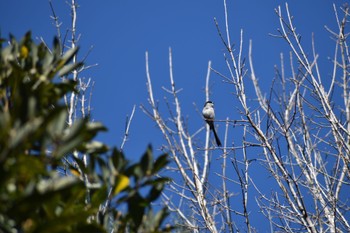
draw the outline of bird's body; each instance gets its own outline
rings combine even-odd
[[[221,142],[216,132],[214,125],[215,116],[214,105],[212,101],[207,101],[204,106],[203,110],[202,111],[203,116],[208,124],[210,128],[211,131],[212,129],[217,145],[217,146],[221,146]]]

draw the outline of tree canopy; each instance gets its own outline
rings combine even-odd
[[[71,126],[67,124],[68,113],[66,104],[63,100],[65,95],[74,92],[79,95],[76,81],[63,77],[81,66],[81,62],[72,62],[72,58],[78,52],[78,47],[68,50],[63,54],[58,39],[54,39],[52,50],[43,43],[37,44],[33,42],[29,31],[20,42],[11,36],[9,45],[4,47],[4,39],[1,40],[0,75],[0,220],[0,232],[103,232],[108,231],[123,232],[127,230],[134,232],[155,232],[168,231],[171,227],[162,224],[167,215],[166,209],[153,210],[151,202],[157,199],[168,179],[156,175],[168,162],[166,153],[154,159],[152,148],[148,148],[139,162],[131,164],[120,150],[114,148],[110,149],[104,144],[94,140],[95,136],[106,129],[101,123],[91,122],[88,117],[75,120]],[[90,162],[85,164],[81,158],[86,158]]]

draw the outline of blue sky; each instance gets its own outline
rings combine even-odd
[[[224,31],[224,16],[223,1],[216,0],[194,1],[176,0],[155,0],[143,1],[109,0],[107,1],[79,1],[77,31],[80,35],[80,57],[83,58],[92,45],[93,49],[86,61],[87,65],[98,63],[98,66],[86,71],[82,75],[95,81],[92,106],[94,120],[101,121],[109,128],[108,132],[100,135],[99,139],[110,145],[120,145],[123,137],[126,115],[130,115],[133,105],[138,106],[131,127],[130,136],[125,148],[128,158],[137,160],[150,142],[156,150],[164,142],[162,136],[153,123],[139,108],[140,104],[147,104],[147,96],[145,66],[145,52],[148,51],[151,75],[156,99],[163,103],[163,97],[167,95],[160,87],[169,85],[168,48],[172,47],[174,76],[177,87],[183,89],[179,95],[184,115],[188,117],[193,132],[205,124],[193,106],[194,102],[200,109],[205,101],[204,88],[208,61],[212,60],[212,67],[227,75],[223,54],[224,48],[217,33],[213,20],[215,16]],[[249,40],[253,40],[253,54],[256,73],[264,91],[268,91],[274,75],[274,66],[280,64],[279,58],[282,51],[287,59],[289,49],[283,40],[270,37],[269,33],[277,34],[278,20],[274,10],[279,5],[284,6],[285,1],[259,0],[240,0],[238,1],[228,1],[229,15],[232,41],[238,45],[240,29],[244,30],[244,48],[243,55],[247,57]],[[321,70],[326,76],[331,74],[331,65],[328,59],[334,53],[334,45],[323,25],[336,29],[335,18],[331,1],[306,1],[297,0],[288,2],[290,9],[295,18],[294,22],[306,48],[311,47],[311,32],[315,34],[316,49],[320,55]],[[34,37],[43,37],[50,45],[56,31],[50,17],[51,11],[47,0],[26,1],[22,0],[1,0],[0,5],[0,28],[1,36],[6,38],[10,32],[20,39],[30,29]],[[241,119],[234,105],[238,103],[233,94],[233,87],[223,82],[221,78],[212,73],[211,80],[212,99],[215,103],[217,119]],[[61,28],[63,32],[70,27],[70,12],[66,1],[53,0],[53,4],[62,24]],[[338,7],[346,1],[334,1]],[[219,129],[219,134],[223,135],[223,125]],[[160,106],[165,110],[164,104]]]
[[[224,29],[223,1],[169,1],[152,0],[148,1],[123,1],[78,1],[79,5],[77,23],[77,31],[80,35],[80,57],[83,58],[92,45],[93,49],[86,61],[87,65],[98,63],[98,66],[83,73],[86,78],[93,78],[95,85],[93,95],[93,119],[107,125],[109,132],[98,137],[109,145],[120,145],[125,127],[125,118],[131,111],[134,104],[138,106],[131,128],[129,142],[125,145],[125,150],[136,156],[140,155],[148,143],[152,143],[156,149],[162,142],[162,138],[152,122],[140,111],[138,105],[147,103],[147,96],[145,72],[145,51],[149,52],[150,67],[156,98],[161,101],[166,94],[160,88],[169,84],[168,49],[172,47],[173,55],[174,76],[178,88],[184,88],[180,96],[185,114],[189,116],[195,128],[204,124],[194,110],[193,103],[201,108],[205,100],[204,89],[208,61],[212,60],[212,68],[227,73],[223,56],[224,48],[217,33],[213,18],[217,18],[222,30]],[[260,81],[269,87],[274,74],[274,65],[279,64],[280,52],[284,52],[286,57],[288,51],[284,41],[271,37],[268,33],[277,33],[278,19],[274,11],[278,5],[284,6],[285,1],[242,1],[228,1],[231,34],[233,43],[238,44],[240,29],[244,30],[244,55],[248,55],[248,43],[252,38],[255,69]],[[47,0],[34,1],[2,0],[0,4],[0,31],[2,36],[6,38],[10,32],[20,39],[26,31],[31,30],[34,37],[42,37],[50,44],[56,31],[50,17],[51,11]],[[324,46],[325,43],[331,45],[329,35],[324,29],[324,25],[335,27],[335,20],[331,1],[290,1],[289,6],[295,18],[295,23],[306,45],[310,46],[311,32],[315,33],[317,45],[321,54],[332,56],[333,47]],[[240,118],[234,108],[228,108],[227,103],[234,104],[231,87],[223,82],[220,78],[212,73],[211,80],[212,98],[215,103],[217,119],[228,117],[234,119]],[[70,16],[69,7],[65,2],[53,0],[53,4],[62,24],[61,28],[63,32],[70,27]]]

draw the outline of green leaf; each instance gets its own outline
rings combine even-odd
[[[42,194],[54,191],[65,189],[68,187],[70,187],[79,183],[81,182],[73,176],[67,176],[65,177],[54,177],[53,179],[47,180],[43,180],[37,184],[37,189],[40,194]]]
[[[162,224],[166,218],[169,214],[169,213],[166,207],[165,207],[159,211],[158,212],[153,218],[154,226],[154,228],[159,228],[163,225]]]
[[[70,168],[74,170],[77,170],[78,173],[80,171],[78,171],[79,169],[82,173],[86,174],[87,172],[87,168],[84,163],[82,159],[78,158],[77,158],[73,156],[73,158],[72,158],[75,162],[77,164],[74,164],[76,167],[71,166]],[[77,173],[76,175],[78,175]]]
[[[130,176],[134,176],[136,181],[137,182],[143,178],[144,176],[143,170],[142,169],[140,165],[141,164],[135,164],[131,166],[126,169],[125,174],[129,176],[130,178]]]
[[[57,63],[56,66],[56,70],[58,71],[62,69],[62,67],[69,63],[77,52],[78,52],[79,48],[80,47],[76,47],[74,48],[73,48],[67,51],[61,58]]]
[[[67,63],[71,61],[74,55],[78,52],[79,48],[80,47],[74,47],[76,48],[72,48],[65,52],[65,54],[63,55],[61,59],[67,62]]]
[[[104,153],[108,151],[108,147],[104,144],[98,141],[91,141],[93,142],[86,143],[85,146],[85,152],[89,154],[99,154]]]
[[[163,190],[164,186],[164,184],[162,183],[158,183],[154,185],[151,189],[149,194],[147,198],[149,202],[150,203],[157,199],[159,197]]]
[[[137,232],[137,230],[141,224],[142,223],[142,219],[145,211],[145,207],[144,205],[145,201],[139,193],[136,193],[133,197],[128,200],[128,209],[129,215],[131,218],[133,222],[133,226],[132,224],[131,227],[133,232]]]
[[[58,37],[54,37],[53,44],[53,49],[52,54],[53,52],[54,57],[59,57],[61,55],[62,51],[61,45],[59,40]]]
[[[71,152],[84,142],[85,138],[84,134],[81,133],[84,131],[82,131],[85,126],[85,120],[77,120],[70,128],[66,129],[67,131],[66,135],[62,138],[62,143],[59,144],[55,152],[55,156],[60,157],[65,155]]]
[[[164,154],[160,156],[159,156],[154,163],[153,169],[152,170],[152,174],[154,174],[158,173],[161,169],[165,168],[165,167],[169,162],[168,158],[168,154]]]
[[[95,190],[91,190],[91,204],[94,205],[98,206],[106,200],[107,196],[107,190],[106,186],[103,186],[102,188]]]
[[[118,171],[122,171],[125,167],[127,164],[127,160],[125,158],[123,153],[115,148],[114,148],[112,152],[111,158],[115,169]]]
[[[62,108],[62,109],[55,114],[55,118],[51,120],[47,127],[47,130],[51,137],[55,138],[63,134],[67,124],[66,122],[67,116],[68,115],[66,110]]]
[[[28,140],[29,135],[30,135],[39,129],[43,121],[43,119],[41,118],[37,118],[30,121],[21,127],[15,130],[13,134],[14,136],[10,139],[9,144],[10,142],[10,148],[14,148]]]
[[[100,122],[88,122],[87,125],[88,130],[95,133],[102,131],[107,131],[107,128]]]
[[[152,150],[151,146],[149,146],[146,151],[141,158],[140,165],[142,170],[144,175],[145,174],[147,176],[151,174],[151,172],[153,165],[153,159]]]
[[[76,69],[77,69],[83,65],[82,63],[71,63],[73,64],[69,64],[63,67],[61,67],[63,68],[59,70],[58,75],[59,76],[61,77],[66,75]]]
[[[171,181],[171,179],[167,177],[161,177],[157,178],[149,180],[146,181],[143,186],[149,185],[153,185],[151,186],[158,184],[163,184],[167,183]]]

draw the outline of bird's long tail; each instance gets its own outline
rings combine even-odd
[[[213,123],[212,124],[211,122],[210,127],[213,132],[216,142],[217,146],[220,147],[222,146],[220,145],[222,145],[220,140],[217,134]]]

